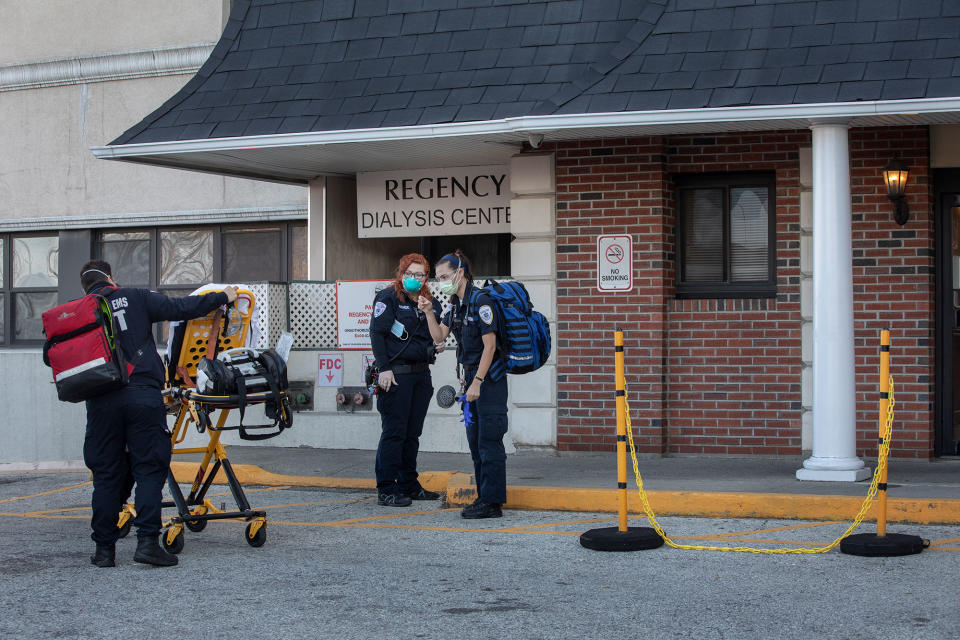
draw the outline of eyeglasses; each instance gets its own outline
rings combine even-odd
[[[404,277],[415,278],[424,280],[428,277],[425,272],[417,272],[405,271],[403,274]]]

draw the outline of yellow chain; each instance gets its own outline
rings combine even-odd
[[[806,548],[767,549],[742,546],[733,547],[698,545],[688,545],[676,543],[665,534],[650,506],[639,469],[631,426],[629,406],[626,404],[626,427],[634,471],[639,492],[647,519],[667,545],[676,549],[691,550],[729,551],[768,554],[816,554],[825,553],[836,547],[860,525],[878,491],[878,483],[882,473],[886,469],[894,416],[894,385],[892,376],[889,380],[889,403],[884,436],[878,452],[878,464],[873,476],[868,492],[853,522],[846,531],[829,544],[822,547]]]

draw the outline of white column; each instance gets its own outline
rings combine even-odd
[[[308,188],[308,278],[312,280],[324,280],[326,276],[325,262],[326,252],[325,242],[326,192],[326,181],[324,177],[319,177],[309,183]]]
[[[837,481],[858,481],[870,477],[870,471],[856,455],[856,418],[851,226],[851,206],[848,137],[848,123],[825,122],[812,124],[813,186],[813,430],[812,455],[795,474],[799,480]]]

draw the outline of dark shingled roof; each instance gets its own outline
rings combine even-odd
[[[960,96],[960,2],[954,0],[289,0],[237,0],[220,42],[194,78],[160,108],[110,144],[122,144],[491,120],[515,116],[927,98]]]

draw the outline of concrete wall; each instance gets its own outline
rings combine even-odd
[[[181,75],[2,92],[0,111],[0,137],[7,148],[17,152],[0,154],[0,218],[7,219],[60,216],[239,208],[281,205],[306,204],[306,191],[303,187],[251,181],[186,171],[95,159],[88,148],[110,142],[161,104],[189,80],[190,76]]]
[[[32,1],[9,0],[2,3],[4,28],[0,46],[0,64],[40,60],[116,51],[126,51],[193,43],[215,42],[221,33],[224,0],[166,0],[162,2],[143,2],[139,0],[51,0]]]
[[[42,353],[39,348],[0,352],[0,404],[4,416],[0,423],[0,469],[58,468],[81,465],[83,440],[85,428],[85,410],[83,404],[60,403],[57,399],[50,371],[42,362]]]

